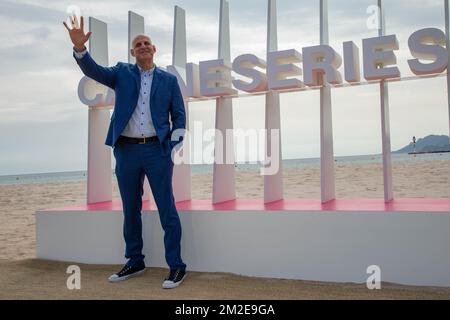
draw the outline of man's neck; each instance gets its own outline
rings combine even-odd
[[[138,66],[142,69],[142,70],[147,71],[151,70],[154,66],[154,65],[153,61],[137,61]]]

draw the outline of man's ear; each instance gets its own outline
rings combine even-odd
[[[156,46],[154,44],[153,46],[154,54],[157,50],[156,49]]]
[[[134,49],[130,49],[131,55],[131,56],[135,57]]]

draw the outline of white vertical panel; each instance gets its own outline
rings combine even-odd
[[[174,14],[174,27],[173,44],[172,65],[178,67],[186,72],[187,55],[186,40],[186,33],[185,10],[175,5]],[[176,201],[183,201],[191,199],[191,169],[189,163],[183,163],[174,166],[173,183],[174,197]],[[189,139],[184,139],[182,151],[184,159],[190,159],[190,143]],[[189,132],[189,112],[188,103],[185,96],[186,128]],[[186,79],[186,75],[184,73],[184,79]]]
[[[321,150],[321,201],[326,202],[335,199],[335,184],[334,161],[333,138],[332,115],[332,111],[331,88],[329,84],[324,81],[322,76],[322,82],[324,87],[320,89],[320,128]],[[329,45],[328,19],[328,0],[320,0],[320,38],[321,44]]]
[[[128,62],[134,64],[135,62],[135,58],[131,55],[132,43],[132,39],[139,34],[145,34],[145,26],[144,17],[137,14],[131,11],[128,11]]]
[[[380,82],[380,93],[381,115],[382,146],[383,164],[384,195],[385,202],[389,202],[393,199],[392,182],[392,172],[391,149],[390,127],[389,112],[389,91],[388,84],[384,80]],[[384,11],[383,0],[378,0],[379,12],[379,36],[382,36],[386,35],[385,15]]]
[[[174,11],[174,27],[173,42],[172,65],[181,67],[185,69],[187,61],[187,50],[186,29],[186,25],[185,10],[178,6],[175,6]]]
[[[446,46],[448,53],[448,60],[449,62],[447,68],[447,84],[448,104],[449,128],[449,139],[450,137],[450,9],[449,0],[445,0],[445,20],[446,40]]]
[[[329,35],[328,8],[328,0],[320,0],[320,43],[323,44],[329,44]]]
[[[128,62],[132,64],[136,62],[134,57],[131,54],[132,42],[135,36],[141,34],[145,34],[145,24],[144,17],[137,14],[131,11],[128,11]],[[150,187],[147,176],[145,177],[144,184],[143,189],[144,187],[144,193],[142,198],[145,202],[145,200],[152,200],[153,198]]]
[[[266,142],[266,150],[265,155],[270,157],[272,164],[276,161],[278,163],[279,169],[276,174],[264,176],[264,202],[267,203],[283,199],[283,178],[282,161],[281,138],[281,129],[280,102],[279,93],[273,92],[266,93],[265,116]],[[271,52],[278,50],[277,31],[277,13],[276,0],[268,0],[267,37],[267,55]],[[273,147],[271,141],[271,130],[277,130],[279,131],[277,143],[278,143],[278,148]],[[268,56],[266,60],[268,62]]]
[[[212,202],[217,203],[236,199],[235,182],[234,151],[234,143],[233,138],[227,139],[227,129],[233,130],[233,123],[232,100],[228,98],[221,97],[216,99],[216,119],[215,126],[223,135],[215,135],[215,161],[213,169],[213,187]],[[231,63],[230,42],[229,6],[227,0],[220,0],[220,10],[219,43],[218,58],[222,58],[227,62]],[[227,158],[231,163],[224,163]],[[217,149],[222,145],[222,150]],[[224,162],[223,164],[216,162]]]
[[[219,35],[218,54],[218,58],[222,58],[226,61],[231,62],[230,41],[230,34],[229,11],[229,4],[227,0],[220,0],[220,6],[219,29]]]
[[[111,159],[111,151],[110,147],[105,145],[105,139],[108,130],[110,119],[110,113],[109,109],[97,109],[90,107],[88,113],[88,147],[87,202],[89,204],[112,200],[112,182]],[[89,51],[94,60],[99,64],[104,66],[108,66],[108,55],[107,24],[92,17],[89,17],[89,29],[92,33],[89,43]]]

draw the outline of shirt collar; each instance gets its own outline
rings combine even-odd
[[[147,74],[152,75],[155,69],[156,65],[154,65],[150,70],[146,71],[145,71],[137,64],[135,65],[137,65],[140,72],[141,73],[149,73]]]

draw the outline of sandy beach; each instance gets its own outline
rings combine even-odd
[[[39,273],[42,267],[53,270],[63,268],[64,264],[35,260],[35,210],[84,203],[86,198],[86,181],[81,182],[58,182],[39,184],[5,185],[0,186],[0,272],[0,298],[22,297],[43,298],[74,297],[66,290],[65,296],[57,294],[59,289],[52,290],[52,285],[43,285],[44,290],[22,290],[18,280],[28,274]],[[179,291],[179,297],[190,298],[244,298],[249,299],[270,298],[263,294],[264,290],[248,289],[269,286],[279,288],[280,292],[273,294],[272,298],[352,298],[441,298],[450,299],[450,289],[392,287],[392,291],[383,291],[384,295],[369,295],[365,286],[353,284],[327,284],[298,281],[290,281],[248,278],[231,275],[193,273],[190,285]],[[417,197],[450,198],[450,160],[434,160],[432,161],[415,161],[393,162],[394,196],[404,198]],[[335,167],[337,198],[383,198],[382,164],[337,164]],[[284,173],[285,198],[320,198],[320,171],[318,166],[311,167],[286,169]],[[236,176],[237,198],[261,198],[263,193],[263,177],[256,172],[247,172],[239,171]],[[211,199],[212,174],[194,174],[192,181],[192,196],[196,199]],[[108,287],[104,282],[106,274],[118,268],[111,266],[85,266],[94,287],[96,281]],[[208,276],[227,279],[223,289],[215,291],[207,289]],[[154,269],[143,280],[153,286],[152,281],[158,281],[158,285],[163,276],[163,270]],[[170,298],[159,291],[153,296],[141,295],[137,289],[135,298]],[[126,298],[111,288],[101,298]],[[82,294],[81,298],[95,297],[95,292],[87,291]],[[120,198],[115,180],[113,190],[114,198]],[[134,280],[125,286],[140,285],[140,281]],[[192,293],[196,286],[200,288],[198,292]],[[66,275],[62,272],[60,276],[65,279]]]
[[[66,270],[70,263],[54,262],[28,259],[17,261],[10,261],[0,260],[0,299],[136,299],[193,300],[199,299],[266,300],[344,299],[435,299],[446,300],[450,299],[450,288],[424,287],[405,286],[388,283],[381,283],[381,290],[368,290],[365,284],[303,281],[246,277],[227,273],[212,273],[190,272],[184,283],[179,288],[172,290],[165,290],[161,288],[161,283],[167,271],[161,268],[148,268],[143,275],[120,283],[109,284],[106,279],[110,274],[117,271],[117,266],[105,265],[89,265],[77,264],[81,271],[81,290],[68,290],[66,286],[67,277]]]

